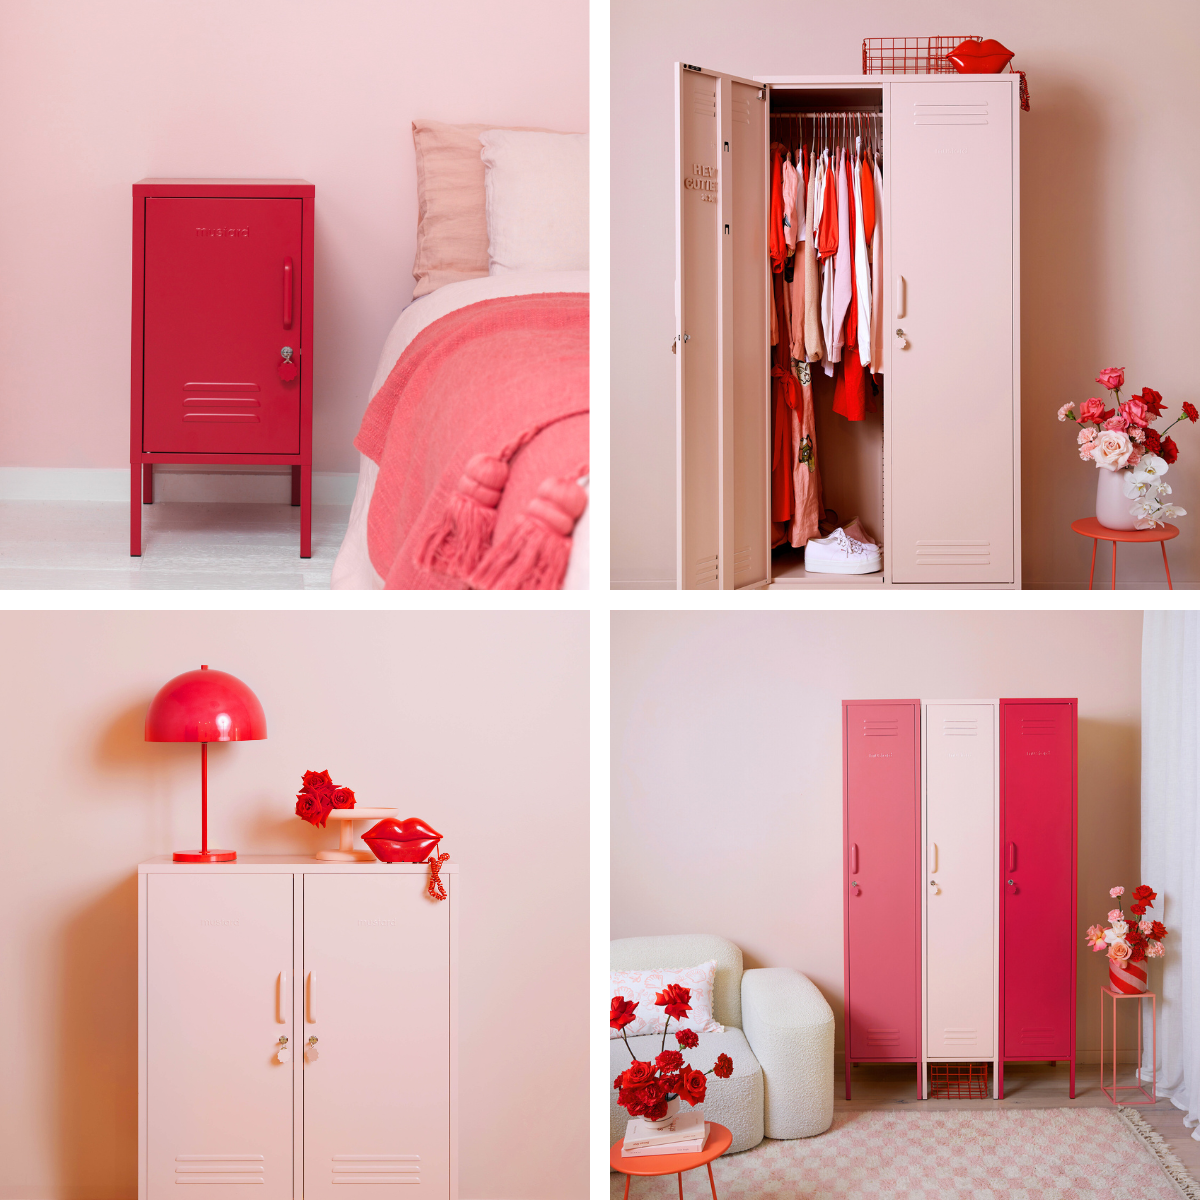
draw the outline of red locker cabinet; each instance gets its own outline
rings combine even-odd
[[[131,394],[131,556],[141,555],[141,504],[153,502],[153,463],[286,464],[292,467],[292,504],[301,507],[301,557],[311,556],[313,185],[301,180],[222,180],[144,179],[133,186],[133,281]]]
[[[850,1098],[853,1062],[913,1062],[921,1072],[921,909],[920,880],[921,846],[920,701],[843,701],[845,1008],[846,1097]]]
[[[1077,928],[1077,701],[1073,699],[1001,699],[1000,1025],[999,1096],[1003,1096],[1003,1062],[1026,1060],[1068,1060],[1070,1067],[1070,1097],[1075,1095]]]

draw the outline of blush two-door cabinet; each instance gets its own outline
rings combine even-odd
[[[290,465],[292,474],[291,503],[301,509],[300,557],[311,557],[312,375],[312,305],[314,185],[302,180],[223,180],[145,179],[133,185],[133,263],[131,387],[131,556],[142,554],[141,503],[152,503],[154,463]]]
[[[423,864],[336,864],[286,856],[245,856],[226,864],[175,864],[167,856],[139,864],[139,1200],[178,1200],[177,1185],[191,1185],[185,1200],[228,1200],[232,1185],[262,1185],[258,1200],[345,1200],[344,1185],[371,1185],[370,1200],[399,1200],[420,1184],[420,1195],[457,1200],[456,865],[441,868],[449,899],[436,903],[425,895],[428,867]]]

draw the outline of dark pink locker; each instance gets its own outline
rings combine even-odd
[[[1001,700],[1000,979],[1001,1073],[1004,1060],[1068,1060],[1070,1064],[1070,1096],[1074,1098],[1077,941],[1076,921],[1077,701],[1073,699]]]
[[[856,1061],[919,1061],[921,1002],[920,971],[920,701],[843,701],[844,767],[844,878],[846,1095],[850,1097],[850,1067]]]

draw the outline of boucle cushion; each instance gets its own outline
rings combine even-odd
[[[682,1051],[685,1059],[693,1068],[706,1071],[711,1069],[720,1053],[728,1054],[734,1062],[733,1075],[725,1080],[709,1076],[706,1098],[701,1107],[705,1119],[721,1124],[730,1129],[734,1139],[728,1154],[743,1151],[760,1144],[764,1135],[763,1110],[763,1076],[759,1065],[743,1033],[736,1029],[727,1029],[722,1034],[700,1034],[697,1048]],[[624,1136],[629,1114],[616,1103],[617,1093],[611,1086],[612,1080],[629,1066],[630,1054],[622,1040],[610,1042],[610,1143]],[[662,1035],[630,1038],[630,1048],[639,1061],[652,1061],[660,1051]],[[677,1048],[672,1037],[668,1034],[668,1048]]]
[[[667,1026],[665,1007],[656,1005],[656,996],[670,985],[680,985],[690,990],[690,1011],[685,1018],[670,1018],[670,1030],[691,1029],[697,1032],[723,1032],[723,1027],[712,1018],[712,1001],[716,962],[710,960],[693,967],[659,967],[646,970],[614,970],[610,972],[610,996],[618,996],[637,1004],[633,1021],[622,1031],[610,1030],[610,1037],[662,1034]]]
[[[610,969],[615,970],[644,969],[661,966],[687,967],[713,959],[717,964],[713,995],[713,1019],[723,1026],[741,1027],[741,983],[743,963],[741,950],[733,943],[718,935],[697,934],[693,935],[670,935],[616,939],[610,942]]]

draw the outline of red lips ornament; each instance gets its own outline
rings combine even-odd
[[[379,861],[390,863],[422,863],[437,853],[438,844],[443,836],[420,818],[409,818],[403,821],[388,818],[379,822],[361,836]]]
[[[1010,51],[999,42],[993,39],[978,41],[968,39],[960,44],[946,56],[959,73],[976,74],[1000,73],[1014,56],[1014,52]]]

